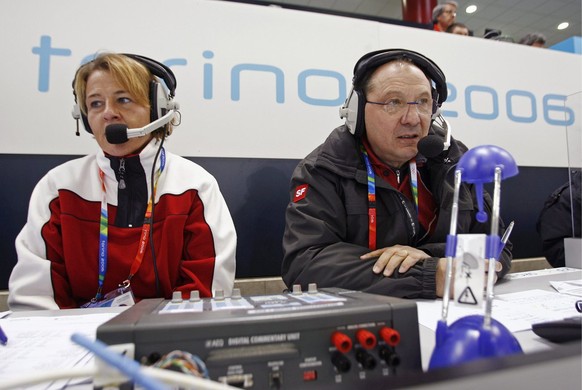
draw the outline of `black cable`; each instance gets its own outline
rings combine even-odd
[[[160,288],[159,275],[157,267],[157,263],[155,251],[153,232],[154,230],[154,220],[155,198],[155,171],[156,163],[159,157],[160,153],[162,149],[165,138],[165,133],[162,138],[154,159],[151,171],[151,181],[150,185],[151,189],[151,201],[152,205],[150,221],[149,220],[150,225],[149,238],[152,257],[152,260],[155,278],[156,293],[156,297],[161,297]]]

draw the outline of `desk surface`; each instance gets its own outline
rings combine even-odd
[[[497,295],[534,289],[553,291],[549,281],[582,280],[582,270],[557,270],[530,271],[516,274],[511,274],[507,280],[500,281],[495,287],[495,294]],[[527,355],[535,355],[539,351],[547,351],[553,353],[557,350],[559,346],[542,339],[529,330],[514,333],[522,348]],[[122,311],[126,308],[97,308],[95,309],[79,309],[56,311],[15,312],[10,317],[20,317],[72,315],[89,312],[96,313],[100,311],[117,313]],[[435,334],[433,330],[424,326],[419,325],[422,363],[423,369],[427,370],[435,342]],[[580,366],[582,355],[570,357],[567,364]],[[580,376],[579,369],[571,379],[576,383],[576,376]],[[481,370],[473,375],[489,375]],[[553,370],[549,366],[543,365],[545,371]],[[91,389],[90,384],[83,387],[74,387],[76,388]],[[472,385],[471,388],[486,388]],[[540,387],[533,386],[529,389]],[[524,359],[528,356],[520,356]],[[462,385],[456,388],[463,388]]]
[[[551,281],[557,281],[582,280],[582,269],[564,268],[555,268],[517,273],[507,275],[505,279],[500,280],[494,287],[495,295],[534,289],[540,289],[550,291],[554,291],[550,284]]]

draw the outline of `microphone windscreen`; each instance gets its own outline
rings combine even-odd
[[[418,151],[426,157],[431,158],[438,156],[444,149],[444,143],[441,137],[434,135],[428,135],[420,140],[417,145]]]
[[[109,143],[114,144],[120,144],[126,142],[128,139],[127,135],[127,131],[128,127],[123,124],[113,124],[106,127],[106,138]]]

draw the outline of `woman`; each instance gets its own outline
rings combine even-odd
[[[73,82],[75,98],[78,103],[77,118],[81,117],[87,131],[92,133],[100,148],[96,153],[70,161],[51,170],[37,185],[31,197],[27,222],[16,241],[18,260],[9,280],[9,305],[12,310],[69,308],[131,303],[144,298],[159,297],[171,298],[173,291],[181,291],[186,299],[190,291],[198,290],[202,297],[212,296],[213,291],[222,290],[229,296],[234,282],[235,268],[236,234],[232,219],[215,179],[201,167],[190,161],[166,151],[163,146],[164,140],[172,131],[171,122],[144,136],[127,139],[112,132],[143,127],[158,119],[168,122],[177,106],[172,100],[176,82],[171,70],[162,64],[145,57],[135,55],[103,53],[79,68]],[[168,96],[157,77],[161,77],[170,90]]]

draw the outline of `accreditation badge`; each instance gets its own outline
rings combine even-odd
[[[81,306],[82,308],[105,307],[132,306],[136,303],[134,297],[132,290],[130,286],[122,286],[104,295],[102,299],[98,300],[94,299]]]

